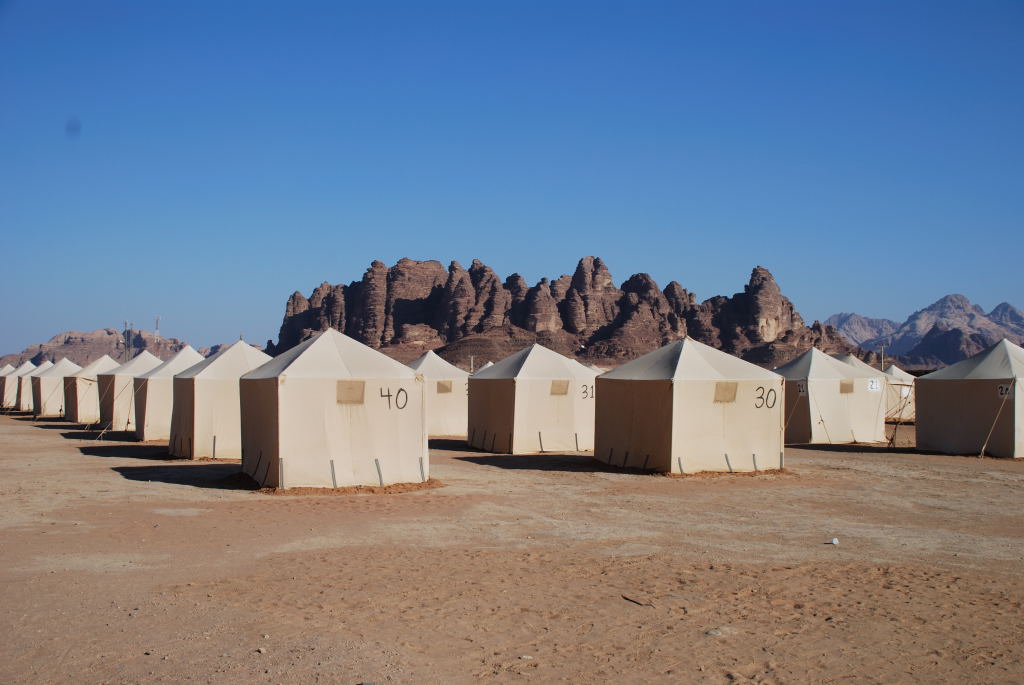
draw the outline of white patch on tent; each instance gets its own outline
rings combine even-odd
[[[868,379],[868,390],[871,392],[881,392],[881,385],[880,380],[876,378],[871,378],[873,379]]]

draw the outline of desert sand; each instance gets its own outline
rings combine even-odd
[[[387,495],[278,496],[234,488],[238,463],[170,461],[164,447],[101,440],[68,424],[3,415],[0,419],[3,506],[0,510],[1,683],[441,683],[498,682],[647,683],[1024,683],[1024,462],[895,452],[881,447],[788,448],[785,473],[748,477],[670,478],[611,470],[581,455],[507,456],[469,452],[453,440],[433,442],[431,472],[445,487]]]

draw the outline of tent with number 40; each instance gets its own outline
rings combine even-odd
[[[1024,348],[1004,339],[975,356],[921,377],[916,380],[917,405],[916,436],[918,448],[957,454],[1017,458],[1024,458]]]
[[[239,382],[242,462],[243,470],[262,486],[276,488],[370,486],[426,481],[429,476],[423,383],[412,369],[334,330],[329,328],[242,376]]]
[[[709,471],[752,471],[783,468],[783,377],[696,341],[686,337],[621,366],[597,378],[595,458],[611,465],[679,474]]]

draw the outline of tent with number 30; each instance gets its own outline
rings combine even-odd
[[[708,471],[750,471],[783,468],[783,377],[687,337],[625,364],[597,378],[597,401],[595,458],[611,465],[680,474]]]
[[[918,448],[956,454],[1018,458],[1024,457],[1024,391],[1024,349],[1004,339],[998,343],[970,358],[918,378],[916,382],[917,404],[916,435]]]
[[[429,476],[423,383],[412,369],[332,329],[327,329],[241,377],[239,386],[243,470],[262,486],[276,488],[370,486],[426,481]]]

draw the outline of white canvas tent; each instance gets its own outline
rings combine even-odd
[[[917,408],[916,435],[918,448],[956,454],[988,455],[997,457],[1024,458],[1024,349],[1005,339],[972,357],[916,379]]]
[[[6,364],[2,367],[0,367],[0,376],[6,376],[13,372],[16,369],[10,364]]]
[[[562,451],[592,450],[594,437],[594,372],[581,364],[538,344],[534,344],[475,374],[469,381],[468,442],[470,446],[487,451],[520,454]]]
[[[23,375],[32,372],[36,367],[31,361],[25,361],[15,369],[9,373],[0,377],[0,383],[3,389],[2,394],[2,408],[7,409],[13,409],[17,406],[19,378]]]
[[[82,367],[66,358],[63,358],[49,369],[32,377],[33,402],[36,415],[40,417],[60,417],[64,415],[64,378],[69,375],[80,371]]]
[[[203,361],[204,357],[187,344],[186,346],[158,366],[134,378],[133,383],[133,392],[135,407],[135,429],[137,440],[145,442],[169,440],[173,405],[174,379],[175,375]]]
[[[913,422],[916,418],[915,376],[891,364],[884,371],[887,377],[886,396],[886,416],[887,420],[903,422]]]
[[[261,485],[271,487],[335,487],[427,481],[429,474],[423,383],[410,368],[332,329],[327,329],[243,376],[240,381],[240,397],[243,470]]]
[[[163,363],[160,359],[144,349],[140,354],[120,366],[97,375],[100,405],[100,423],[103,430],[124,431],[131,431],[135,430],[133,390],[133,381],[135,377],[153,369]]]
[[[104,353],[102,357],[88,364],[79,371],[64,377],[64,393],[65,417],[68,421],[84,424],[95,424],[100,420],[99,405],[99,396],[97,375],[116,369],[120,364]]]
[[[783,467],[783,415],[785,378],[687,337],[644,355],[597,378],[595,458],[611,465],[682,474],[706,471],[753,471]]]
[[[31,371],[23,375],[18,378],[18,402],[17,409],[22,412],[34,412],[35,408],[32,389],[32,378],[46,371],[55,365],[52,361],[47,360]]]
[[[213,355],[178,374],[174,378],[173,406],[169,444],[171,454],[178,457],[195,459],[204,458],[239,458],[241,454],[241,437],[239,380],[241,376],[270,361],[270,356],[240,340],[229,346],[225,346]]]
[[[813,347],[798,358],[773,370],[787,379],[785,397],[785,442],[829,444],[880,442],[885,441],[885,402],[884,381],[876,375],[839,361]]]
[[[408,366],[423,376],[425,386],[427,421],[427,428],[429,436],[452,436],[465,438],[467,434],[468,410],[468,381],[470,374],[444,360],[432,351],[428,351]]]

